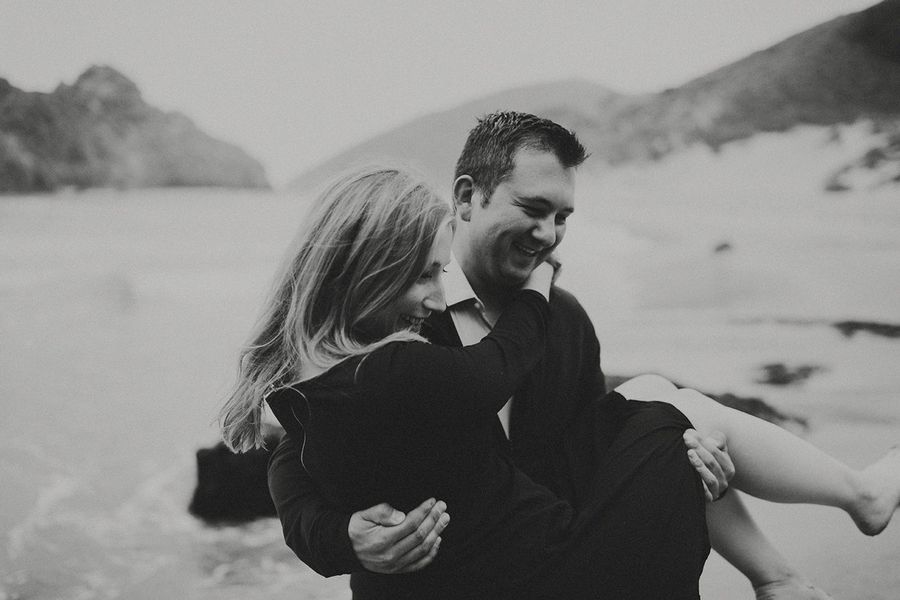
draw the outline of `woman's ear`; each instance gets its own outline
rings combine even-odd
[[[463,221],[467,222],[471,219],[472,203],[475,191],[474,181],[471,176],[466,175],[462,175],[455,180],[453,186],[453,201],[458,215]]]

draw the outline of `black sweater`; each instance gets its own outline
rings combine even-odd
[[[573,296],[555,287],[551,295],[548,332],[541,344],[535,344],[534,349],[543,351],[543,357],[531,366],[516,385],[509,442],[495,416],[485,416],[483,427],[490,428],[490,435],[479,429],[475,446],[470,439],[474,432],[443,428],[435,438],[459,452],[443,472],[449,481],[431,481],[432,474],[441,472],[433,468],[426,472],[418,495],[394,500],[398,509],[405,510],[432,496],[448,501],[436,487],[466,474],[455,471],[467,462],[456,459],[475,450],[483,452],[487,443],[493,450],[492,455],[508,468],[511,456],[519,468],[558,495],[578,504],[581,493],[575,482],[586,481],[590,451],[592,420],[586,417],[591,406],[603,397],[604,379],[599,367],[599,345],[588,317]],[[393,492],[369,493],[362,505],[350,506],[334,493],[338,488],[327,489],[332,483],[325,482],[322,488],[304,471],[292,440],[303,443],[302,430],[286,426],[288,434],[276,450],[270,464],[270,485],[284,529],[286,542],[304,562],[325,576],[363,570],[353,552],[347,532],[350,512],[393,499]],[[493,412],[512,395],[510,387],[501,388],[493,374],[487,387],[496,403],[485,398],[485,389],[466,389],[459,399],[463,407],[476,402]],[[437,344],[459,346],[460,342],[448,313],[432,317],[424,333]],[[439,555],[446,563],[447,538],[457,537],[454,532],[463,530],[461,505],[448,502],[454,523],[444,534],[445,542]],[[445,364],[440,364],[443,377],[453,377],[453,371]],[[354,584],[365,584],[362,580],[378,576],[356,574]],[[395,383],[405,387],[408,383],[405,370]],[[273,411],[290,421],[274,402]],[[398,461],[413,459],[400,450]],[[399,444],[402,439],[391,439],[388,444]],[[385,358],[396,353],[385,349]],[[468,531],[474,537],[485,532]],[[376,491],[383,486],[376,485],[370,489]]]

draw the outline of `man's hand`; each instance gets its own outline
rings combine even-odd
[[[728,485],[735,472],[735,468],[727,450],[727,443],[725,434],[719,431],[714,431],[710,435],[703,437],[695,429],[687,429],[683,437],[688,449],[688,458],[699,474],[703,483],[707,501],[713,502],[721,498],[728,489]]]
[[[786,579],[773,582],[760,586],[754,588],[756,600],[833,600],[832,596],[822,590],[807,582],[791,577]]]
[[[441,540],[440,535],[449,522],[450,516],[446,511],[446,503],[431,498],[406,515],[385,503],[352,514],[348,529],[354,551],[362,564],[367,570],[380,573],[402,573],[416,571],[431,563],[438,551]]]

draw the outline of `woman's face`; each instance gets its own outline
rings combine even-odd
[[[453,220],[448,220],[441,227],[436,236],[423,271],[412,285],[377,316],[378,327],[387,334],[406,329],[418,332],[424,321],[434,311],[443,312],[446,308],[442,279],[443,270],[450,260],[453,235]]]

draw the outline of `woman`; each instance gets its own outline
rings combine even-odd
[[[576,510],[518,472],[494,442],[495,415],[542,352],[552,268],[539,267],[484,342],[465,348],[443,348],[424,343],[417,330],[430,312],[445,309],[439,275],[449,260],[453,226],[448,206],[421,182],[395,169],[354,172],[339,179],[318,199],[300,234],[299,246],[278,282],[253,344],[243,355],[239,383],[222,412],[224,438],[231,448],[242,450],[260,445],[263,397],[294,440],[303,440],[302,463],[332,504],[349,513],[384,501],[405,511],[432,495],[446,500],[454,515],[434,564],[417,573],[389,576],[398,597],[547,597],[565,589],[567,597],[630,596],[697,598],[697,584],[708,549],[703,491],[682,448],[681,433],[692,425],[726,431],[738,470],[735,485],[767,499],[831,504],[846,509],[866,532],[874,533],[885,526],[900,498],[896,474],[898,459],[895,453],[865,473],[853,472],[783,431],[724,408],[695,392],[672,389],[661,380],[642,378],[622,390],[655,402],[630,402],[613,393],[620,431],[608,454],[635,464],[627,480],[599,470],[590,485],[590,500]],[[766,449],[773,442],[776,450],[789,452],[796,469],[781,464],[785,454]],[[878,489],[874,480],[889,480]]]

